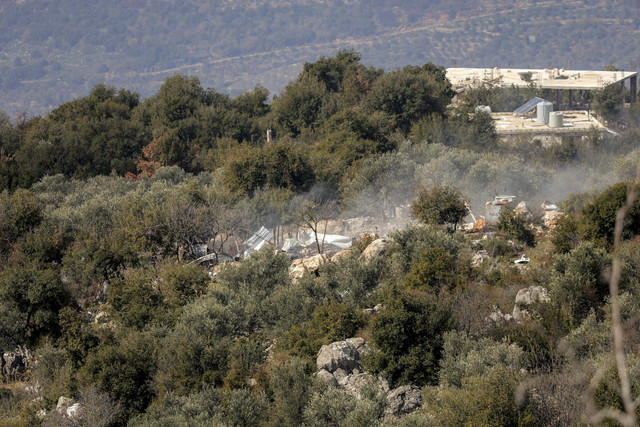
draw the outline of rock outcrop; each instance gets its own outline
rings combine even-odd
[[[362,359],[372,351],[363,338],[351,338],[344,341],[335,342],[324,346],[320,349],[317,359],[317,365],[318,371],[315,376],[326,381],[332,386],[342,388],[357,398],[361,397],[361,392],[364,386],[370,384],[376,384],[380,391],[385,393],[389,391],[389,386],[387,381],[362,371]]]
[[[60,396],[55,409],[58,414],[65,418],[72,419],[76,419],[81,415],[82,407],[80,403],[76,402],[72,399],[64,396]]]
[[[370,243],[363,251],[362,256],[364,260],[369,261],[374,258],[381,256],[385,253],[387,244],[388,244],[388,240],[384,238],[379,238]]]
[[[325,381],[333,387],[340,387],[358,399],[362,398],[363,391],[372,386],[377,387],[380,393],[387,396],[387,406],[385,410],[385,418],[392,418],[399,417],[419,408],[423,402],[420,388],[407,384],[391,391],[387,380],[362,371],[362,359],[372,351],[362,338],[351,338],[344,341],[335,342],[322,347],[317,358],[318,371],[315,376]]]
[[[399,417],[415,410],[419,409],[422,405],[422,395],[419,387],[411,385],[404,385],[392,390],[387,396],[387,407],[385,410],[385,417]]]
[[[548,292],[543,286],[533,286],[519,290],[516,296],[515,303],[512,316],[514,320],[519,321],[529,315],[527,307],[535,303],[545,303],[550,301]]]
[[[505,321],[507,322],[513,320],[513,316],[510,314],[503,314],[499,307],[495,306],[493,306],[493,310],[489,316],[488,316],[487,320],[498,323],[501,322]]]
[[[366,314],[373,315],[377,313],[384,308],[384,305],[382,304],[377,304],[376,306],[372,308],[368,308],[363,310]]]
[[[346,257],[351,253],[351,249],[346,249],[336,253],[331,257],[331,261],[335,263]]]
[[[480,265],[486,260],[490,258],[488,251],[484,250],[479,250],[481,251],[476,252],[472,259],[472,266],[476,267]]]
[[[545,211],[543,219],[544,221],[545,227],[547,227],[547,229],[551,230],[555,229],[559,221],[564,215],[564,213],[558,211],[552,210],[548,210],[550,211]]]
[[[57,402],[56,409],[57,412],[62,415],[66,415],[67,411],[67,409],[73,405],[75,403],[73,399],[64,396],[60,396]]]
[[[335,372],[340,369],[349,374],[355,369],[362,369],[362,360],[365,355],[369,354],[370,348],[362,338],[351,338],[344,341],[335,342],[321,347],[317,357],[317,366],[319,370],[325,370],[333,374]]]
[[[524,220],[528,222],[532,222],[533,216],[528,207],[525,201],[521,201],[514,209],[514,213],[519,216]]]
[[[294,280],[299,280],[307,272],[313,273],[317,273],[321,265],[326,263],[330,260],[326,255],[322,254],[318,254],[313,256],[302,258],[297,259],[293,261],[289,268],[289,273],[290,277]]]

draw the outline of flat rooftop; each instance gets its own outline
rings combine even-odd
[[[527,87],[533,83],[537,87],[544,89],[593,90],[602,88],[612,84],[619,83],[630,78],[637,78],[637,72],[621,71],[568,70],[555,68],[545,69],[519,69],[511,68],[505,69],[497,68],[448,68],[445,73],[456,90],[469,86],[478,85],[484,83],[490,83],[497,84],[503,87]]]
[[[601,130],[605,129],[603,125],[589,113],[585,111],[562,111],[563,115],[563,127],[559,128],[552,128],[545,124],[536,122],[536,117],[524,116],[513,113],[492,113],[492,117],[498,135],[509,135],[521,133],[548,134],[587,134],[593,127]]]

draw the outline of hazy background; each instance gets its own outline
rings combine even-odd
[[[635,70],[640,52],[640,2],[635,0],[580,1],[434,0],[430,1],[342,0],[205,1],[147,0],[0,0],[0,108],[13,116],[26,111],[29,116],[43,114],[62,103],[87,94],[96,83],[103,83],[134,90],[146,97],[156,92],[165,77],[178,73],[198,76],[204,86],[234,95],[259,84],[277,94],[289,80],[297,76],[305,62],[314,61],[321,55],[332,56],[341,48],[353,48],[362,54],[363,62],[389,70],[409,64],[420,65],[429,61],[447,66],[549,67],[601,69],[611,62],[621,69]]]

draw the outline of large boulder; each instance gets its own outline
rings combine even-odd
[[[550,301],[547,289],[541,286],[533,286],[519,290],[516,296],[515,303],[512,316],[514,320],[519,321],[528,315],[527,307],[535,303],[545,303]]]
[[[554,210],[544,211],[544,218],[543,216],[544,223],[547,229],[551,230],[555,229],[559,221],[564,215],[564,213],[557,211]]]
[[[374,315],[376,314],[384,308],[384,305],[382,304],[378,304],[372,308],[367,308],[363,310],[365,314]]]
[[[325,370],[332,374],[340,368],[348,375],[355,369],[361,369],[362,365],[362,358],[370,351],[368,346],[362,338],[351,338],[347,340],[336,342],[322,346],[317,357],[317,366],[318,370]]]
[[[422,395],[419,387],[412,385],[405,385],[392,390],[387,396],[387,407],[385,410],[385,416],[392,418],[399,417],[415,410],[419,409],[422,405]]]
[[[523,219],[528,222],[532,222],[533,216],[529,210],[529,209],[525,201],[521,201],[514,209],[514,213],[519,216]]]
[[[73,404],[67,408],[66,412],[66,416],[70,419],[74,419],[78,418],[81,414],[82,409],[82,405],[79,403],[75,403]]]
[[[382,378],[377,378],[370,374],[355,369],[350,375],[345,376],[338,380],[338,385],[350,394],[359,399],[363,397],[362,392],[369,387],[374,386],[378,389],[378,391],[385,394],[389,392],[389,382]]]
[[[315,375],[316,377],[326,382],[332,386],[334,387],[338,387],[339,385],[338,381],[332,373],[324,369],[320,369]]]
[[[351,338],[344,341],[335,342],[324,346],[320,349],[317,359],[317,368],[316,377],[335,387],[342,389],[357,399],[362,399],[365,391],[377,390],[379,396],[386,396],[387,402],[384,414],[387,419],[396,418],[420,408],[422,404],[422,395],[419,387],[411,385],[402,386],[390,391],[389,383],[386,379],[374,376],[361,370],[362,359],[372,351],[363,338]]]
[[[335,263],[340,261],[340,260],[349,256],[351,252],[351,249],[345,249],[336,253],[331,257],[331,261]]]
[[[385,253],[387,244],[388,244],[388,240],[384,238],[379,238],[370,243],[365,249],[362,254],[362,257],[367,261],[377,257],[381,256]]]
[[[487,250],[480,250],[473,256],[472,261],[472,266],[477,267],[481,265],[484,261],[490,258],[489,254]]]
[[[297,259],[293,261],[289,268],[289,274],[292,279],[297,280],[303,277],[304,272],[317,273],[321,265],[326,263],[330,260],[326,255],[322,254],[318,254],[313,256],[302,258]]]
[[[65,397],[66,396],[60,396],[57,403],[56,407],[56,411],[61,415],[65,415],[67,414],[67,410],[75,403],[73,399]]]

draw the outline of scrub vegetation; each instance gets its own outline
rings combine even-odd
[[[0,115],[0,349],[7,352],[26,345],[36,356],[26,371],[0,384],[0,423],[7,425],[340,425],[569,425],[592,422],[600,409],[630,411],[612,351],[612,323],[623,328],[627,392],[636,399],[640,390],[638,322],[640,294],[640,201],[627,202],[627,194],[636,192],[640,110],[610,111],[611,124],[621,123],[620,136],[593,134],[581,141],[563,141],[574,149],[545,148],[533,141],[504,142],[497,138],[490,116],[469,113],[464,101],[449,107],[454,94],[442,68],[430,63],[388,71],[364,65],[356,51],[345,50],[305,65],[302,72],[268,103],[269,92],[261,86],[233,97],[203,87],[197,77],[178,74],[167,78],[155,94],[143,101],[135,92],[100,84],[85,95],[40,116],[16,122]],[[415,220],[389,234],[384,253],[367,259],[362,253],[375,236],[363,235],[345,256],[295,280],[289,276],[290,257],[268,246],[240,261],[210,269],[195,263],[199,244],[210,241],[210,249],[221,261],[234,239],[265,226],[279,238],[305,224],[321,231],[326,219],[369,216],[384,224],[398,209],[410,210]],[[324,344],[362,336],[374,350],[364,360],[364,371],[386,378],[392,388],[409,384],[422,388],[423,408],[396,420],[384,415],[385,396],[365,387],[359,398],[314,376],[316,355]],[[469,206],[479,215],[485,202],[506,192],[530,203],[532,217],[526,219],[515,210],[503,210],[491,234],[467,234],[461,229]],[[527,313],[509,321],[519,289],[544,286],[549,299],[516,308]],[[566,214],[552,232],[545,226],[538,205],[546,199],[557,202]],[[54,410],[60,396],[72,397],[84,408],[73,421]],[[628,203],[621,239],[614,239],[616,212]],[[619,269],[619,291],[612,297],[609,282],[613,266]],[[526,252],[531,261],[523,267],[512,262]],[[473,257],[484,249],[488,258],[480,263]]]

